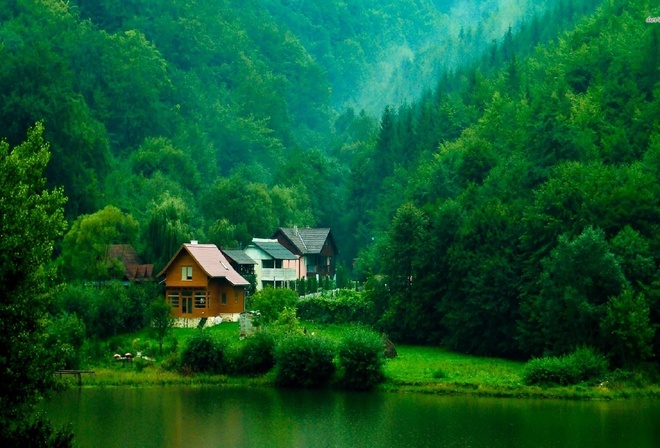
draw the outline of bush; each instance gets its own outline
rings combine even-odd
[[[277,345],[275,354],[276,366],[276,385],[284,387],[301,387],[308,388],[324,386],[334,374],[335,368],[333,361],[335,352],[331,342],[321,337],[297,335],[285,338]]]
[[[548,357],[532,359],[525,367],[524,380],[526,384],[531,385],[535,384],[544,385],[550,384],[565,385],[577,384],[581,382],[593,380],[605,374],[608,368],[608,364],[605,357],[597,353],[591,348],[586,347],[578,349],[570,354],[559,357]]]
[[[278,318],[267,327],[274,333],[280,337],[285,336],[289,336],[297,334],[303,334],[304,330],[300,326],[300,321],[297,316],[296,308],[285,307],[281,312]]]
[[[84,322],[75,314],[65,314],[53,319],[48,328],[46,346],[50,352],[57,352],[57,360],[61,362],[62,368],[69,369],[79,369],[83,359],[83,346],[86,340],[85,338],[86,330]]]
[[[350,330],[341,341],[338,349],[339,363],[342,370],[342,376],[341,383],[343,387],[351,389],[370,389],[384,380],[383,366],[384,362],[383,349],[383,343],[381,337],[376,333],[371,330],[361,327],[357,327]]]
[[[358,323],[368,324],[373,321],[373,310],[372,303],[364,298],[363,294],[352,290],[341,290],[333,295],[321,295],[309,298],[302,298],[297,301],[298,314],[302,320],[313,321],[323,324]]]
[[[249,309],[260,311],[260,316],[258,324],[262,323],[267,324],[276,320],[285,308],[295,308],[297,298],[297,294],[292,290],[284,288],[276,288],[268,287],[251,296],[249,300]]]
[[[268,372],[275,364],[275,339],[273,334],[267,331],[257,331],[247,338],[236,354],[235,367],[237,373],[251,375],[262,374]]]
[[[182,351],[180,358],[180,367],[184,370],[189,370],[195,373],[225,373],[227,369],[227,364],[228,360],[224,357],[227,344],[222,341],[215,339],[208,331],[200,330],[195,332],[194,336],[190,339]]]

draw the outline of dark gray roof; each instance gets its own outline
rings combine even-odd
[[[303,254],[316,254],[320,253],[329,236],[330,232],[330,228],[278,228],[299,250]]]
[[[296,260],[298,257],[283,246],[275,240],[269,240],[253,238],[252,243],[253,244],[261,249],[274,259],[289,260]]]
[[[243,250],[239,249],[222,249],[222,252],[232,261],[233,261],[239,265],[254,265],[258,263],[247,255]]]

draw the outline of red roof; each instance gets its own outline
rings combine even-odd
[[[118,259],[122,264],[124,268],[124,276],[127,280],[132,281],[153,280],[153,264],[144,264],[133,247],[127,244],[122,244],[120,245],[109,245],[107,255],[109,259]]]
[[[236,286],[246,286],[250,283],[242,277],[237,271],[235,271],[229,262],[215,244],[183,244],[172,258],[167,265],[158,275],[158,277],[162,276],[168,269],[170,265],[177,257],[182,250],[186,250],[193,258],[204,272],[211,278],[225,278],[232,284]]]

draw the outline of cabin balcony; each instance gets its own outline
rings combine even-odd
[[[297,277],[296,269],[292,268],[265,268],[262,270],[261,281],[296,281]]]

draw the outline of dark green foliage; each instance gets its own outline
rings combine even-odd
[[[118,281],[96,284],[68,284],[58,293],[51,309],[51,314],[56,315],[65,314],[77,316],[85,324],[87,337],[104,339],[119,334],[137,331],[149,325],[151,319],[149,305],[152,299],[158,296],[156,284],[150,283],[125,285]]]
[[[128,310],[129,306],[129,300],[124,286],[118,282],[113,282],[106,286],[96,288],[96,296],[94,302],[94,313],[91,322],[88,323],[90,334],[94,337],[105,339],[125,332],[125,322],[129,314]]]
[[[6,431],[14,428],[4,428],[0,433],[0,442],[3,446],[12,447],[36,447],[59,448],[66,448],[74,446],[73,441],[74,436],[71,423],[61,428],[54,428],[51,423],[43,413],[38,413],[23,424],[25,424],[14,432],[7,433]]]
[[[383,368],[384,362],[384,348],[381,336],[372,330],[362,327],[355,327],[348,332],[340,342],[338,348],[338,357],[341,374],[340,384],[347,389],[369,389],[380,383],[384,378]]]
[[[307,294],[307,283],[305,277],[302,277],[302,278],[296,281],[296,291],[299,296],[303,296]]]
[[[656,330],[650,323],[650,310],[646,297],[642,294],[636,294],[630,290],[625,290],[620,295],[611,297],[606,306],[605,314],[600,323],[600,328],[604,342],[613,362],[619,365],[633,365],[650,358],[653,354],[652,343]]]
[[[164,300],[157,298],[152,301],[148,313],[149,313],[150,331],[154,336],[158,342],[159,346],[159,354],[162,355],[163,351],[163,343],[173,326],[173,319],[171,315],[172,311],[172,306]]]
[[[569,354],[558,357],[551,357],[535,358],[528,362],[525,369],[524,378],[525,383],[529,385],[561,385],[563,386],[577,384],[582,382],[595,381],[602,379],[608,368],[608,363],[606,358],[589,347],[582,347]]]
[[[0,141],[0,247],[0,313],[3,317],[0,322],[0,441],[6,446],[26,446],[33,442],[42,442],[44,446],[71,446],[71,435],[68,430],[56,431],[43,418],[34,416],[36,403],[52,391],[55,385],[54,371],[63,365],[47,348],[47,314],[52,296],[52,271],[46,267],[51,258],[54,240],[62,235],[65,225],[63,214],[64,196],[61,190],[46,190],[43,174],[50,157],[48,145],[43,141],[43,126],[39,123],[28,133],[26,142],[12,148],[4,141]]]
[[[68,314],[78,316],[87,326],[91,325],[94,319],[94,304],[98,289],[80,284],[66,284],[58,292],[53,301],[50,311],[51,315]]]
[[[269,371],[275,364],[275,335],[266,330],[260,330],[247,337],[235,356],[234,365],[235,371],[240,374],[254,375],[263,374]]]
[[[326,385],[332,377],[335,371],[333,360],[335,355],[335,349],[331,341],[317,336],[298,335],[288,337],[279,342],[275,350],[276,370],[275,382],[279,387],[287,387],[317,388]]]
[[[316,293],[319,291],[319,283],[316,277],[316,276],[311,275],[313,276],[307,277],[306,285],[307,293],[307,294],[311,294]]]
[[[86,329],[84,321],[74,314],[65,314],[53,319],[49,325],[47,346],[52,353],[58,353],[55,357],[65,364],[61,368],[68,369],[77,369],[81,367],[81,363],[83,359],[83,348],[86,338]]]
[[[311,321],[322,324],[339,323],[361,323],[368,324],[373,323],[374,318],[373,303],[365,298],[364,293],[352,290],[342,289],[330,294],[323,294],[316,296],[297,300],[298,315],[302,320]]]
[[[198,330],[187,342],[180,354],[179,363],[180,368],[184,371],[190,371],[194,373],[204,373],[219,374],[228,372],[228,358],[225,353],[227,344],[223,341],[214,338],[212,334],[203,330]]]

